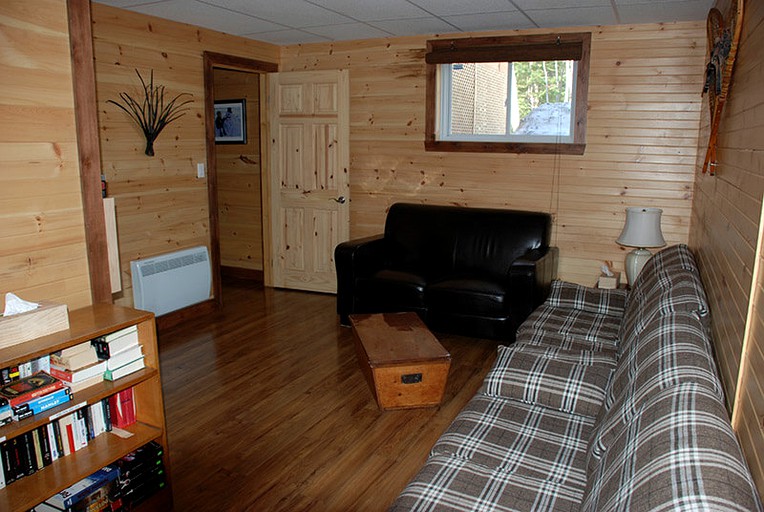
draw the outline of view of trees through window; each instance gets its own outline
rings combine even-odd
[[[450,64],[445,66],[450,74],[450,98],[449,133],[453,135],[499,136],[514,135],[570,136],[570,121],[574,76],[574,60],[562,61],[503,62]]]

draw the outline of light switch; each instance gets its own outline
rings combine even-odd
[[[205,164],[201,162],[197,163],[197,177],[200,178],[204,178],[205,176]]]

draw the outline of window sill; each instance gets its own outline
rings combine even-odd
[[[552,143],[529,143],[495,142],[455,141],[434,141],[425,141],[425,151],[454,152],[497,153],[553,154],[572,155],[584,155],[586,144],[576,143],[566,143],[562,144]]]

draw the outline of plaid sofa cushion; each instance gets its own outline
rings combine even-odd
[[[622,341],[621,345],[622,349],[630,344],[632,339],[641,332],[644,328],[656,315],[682,311],[694,313],[699,319],[703,319],[707,324],[708,306],[703,286],[698,275],[683,271],[672,273],[663,272],[655,276],[655,282],[651,288],[634,288],[629,297],[626,310],[620,328],[619,336]]]
[[[594,469],[582,507],[582,511],[639,511],[656,510],[690,511],[703,510],[726,511],[745,511],[762,510],[756,491],[729,421],[723,404],[713,392],[695,383],[688,383],[668,388],[655,395],[643,405],[631,421],[616,433],[614,441]]]
[[[499,346],[497,360],[487,375],[480,392],[486,395],[517,399],[526,403],[539,405],[574,414],[596,417],[604,401],[606,388],[614,365],[585,365],[567,360],[548,357],[541,351],[534,350],[533,346],[522,345],[509,347]],[[565,353],[557,352],[561,357],[565,357]]]
[[[577,284],[559,280],[552,281],[550,293],[545,303],[549,307],[568,309],[575,309],[597,314],[622,317],[624,312],[627,294],[626,290],[590,288]]]
[[[565,413],[544,407],[508,399],[477,394],[458,415],[432,448],[431,455],[449,456],[503,472],[562,483],[582,490],[586,483],[586,465],[587,443],[593,429],[594,419]]]
[[[598,460],[612,442],[616,432],[633,421],[636,412],[647,400],[664,389],[683,383],[695,383],[707,389],[723,402],[723,390],[717,375],[710,345],[701,323],[692,313],[681,312],[659,316],[652,320],[620,359],[606,395],[605,404],[597,423],[597,428],[590,444],[590,466]]]
[[[661,250],[651,257],[644,266],[641,272],[633,284],[632,289],[644,288],[653,286],[649,283],[656,275],[667,271],[678,272],[683,270],[693,274],[699,275],[699,271],[694,257],[687,244],[677,244]]]
[[[517,330],[517,341],[535,344],[550,344],[543,341],[544,336],[550,334],[559,338],[565,338],[580,345],[588,346],[592,349],[606,348],[617,349],[620,320],[613,316],[593,313],[581,310],[555,308],[547,305],[542,305],[533,312]]]
[[[476,511],[515,512],[542,511],[553,512],[576,512],[580,510],[583,489],[552,481],[539,479],[483,466],[467,460],[444,456],[435,456],[430,458],[416,476],[403,491],[389,509],[390,512],[453,512]]]

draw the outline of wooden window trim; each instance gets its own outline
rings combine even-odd
[[[582,155],[585,151],[586,127],[588,104],[588,90],[590,59],[591,33],[566,33],[562,34],[427,40],[426,72],[425,151],[459,152],[518,153]],[[440,96],[438,67],[442,64],[464,62],[486,62],[533,61],[537,60],[577,60],[575,120],[573,143],[542,143],[447,141],[437,140],[438,104]]]

